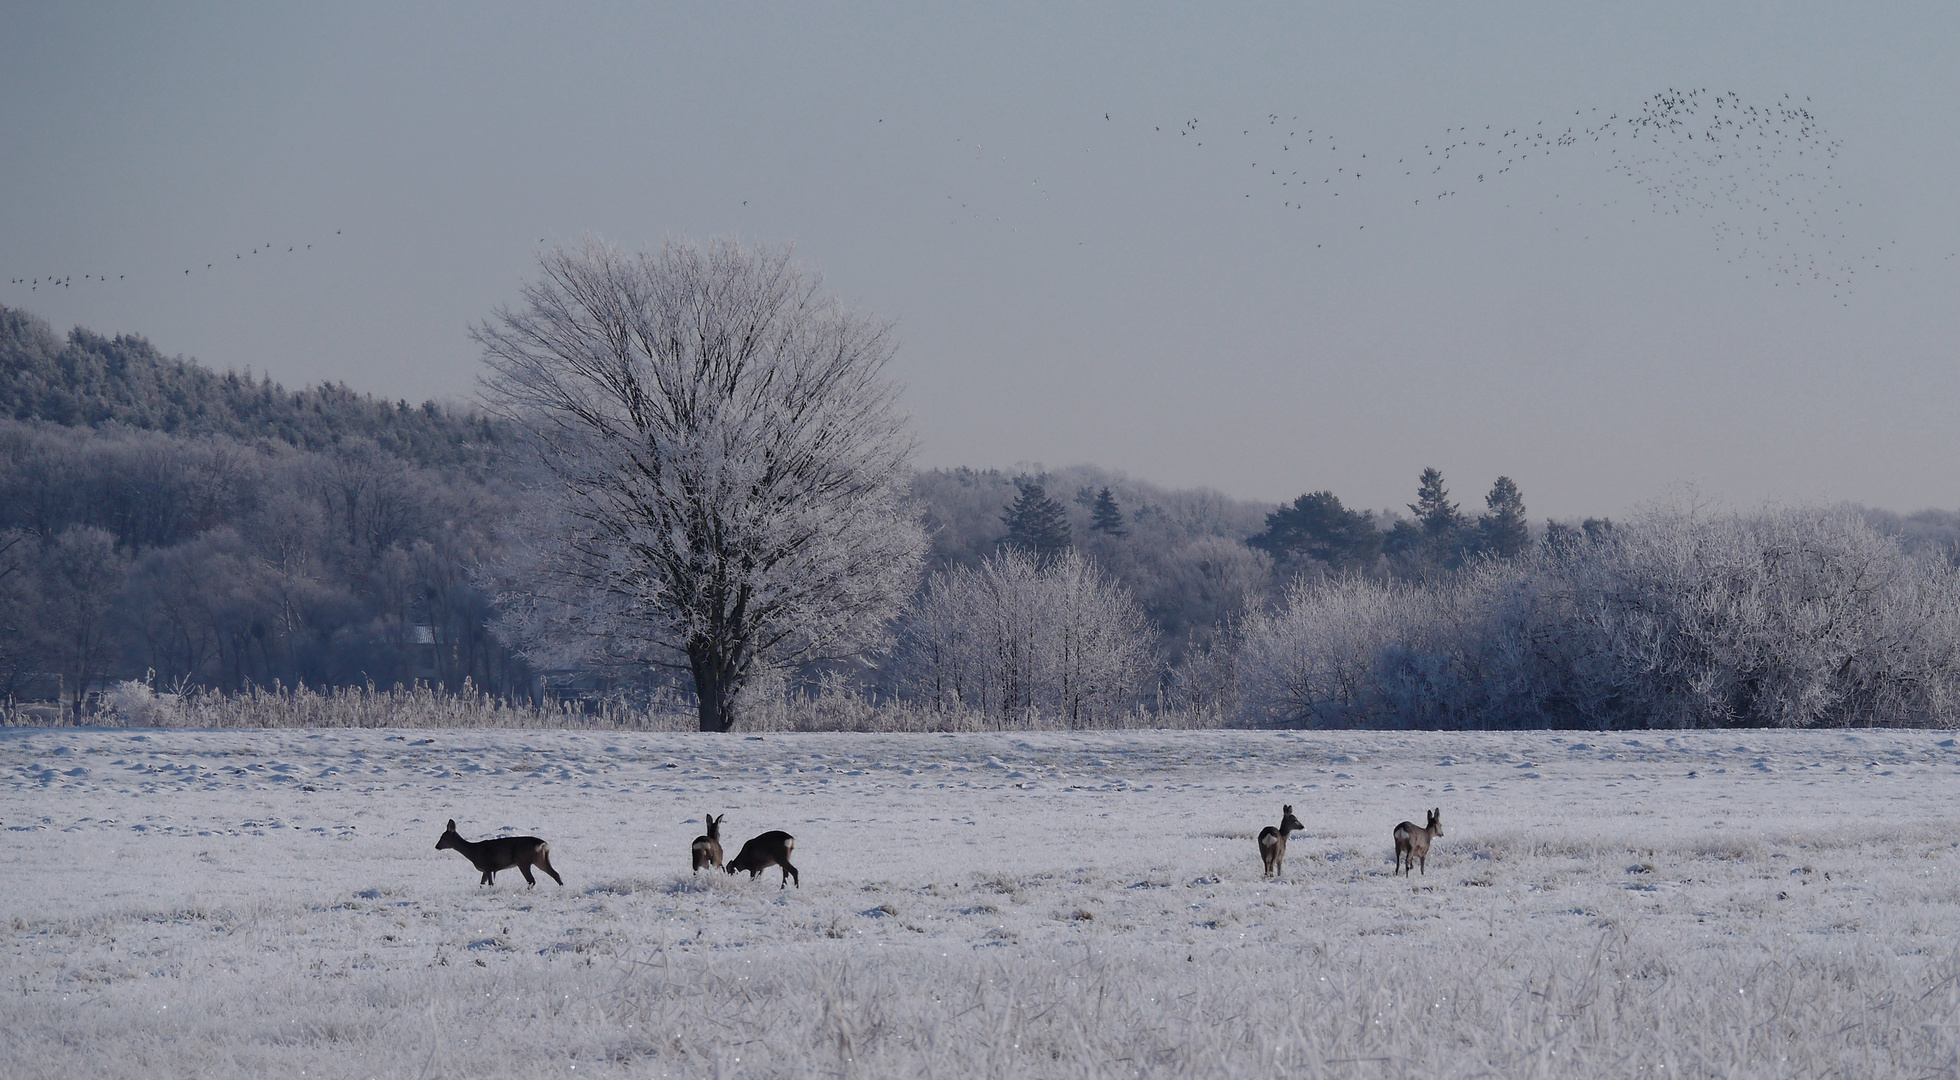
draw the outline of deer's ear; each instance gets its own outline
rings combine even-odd
[[[456,827],[456,823],[453,819],[449,819],[447,823],[447,831],[455,831]]]

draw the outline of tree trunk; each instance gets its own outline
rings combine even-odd
[[[694,650],[690,658],[698,704],[699,730],[703,732],[726,732],[731,730],[734,720],[732,708],[735,687],[733,679],[723,658],[707,650]]]

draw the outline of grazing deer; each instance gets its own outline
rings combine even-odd
[[[794,877],[800,890],[800,876],[789,860],[795,844],[794,837],[784,831],[776,830],[763,833],[747,841],[735,858],[726,864],[726,871],[731,875],[741,871],[749,872],[752,880],[770,865],[780,867],[782,874],[782,883],[779,888],[786,888],[788,881]]]
[[[1281,873],[1289,832],[1303,830],[1304,826],[1294,815],[1292,805],[1284,805],[1282,819],[1277,827],[1269,826],[1262,829],[1258,836],[1258,849],[1264,863],[1263,877],[1278,877]]]
[[[706,865],[718,870],[723,868],[723,851],[720,841],[719,827],[726,814],[719,816],[704,814],[706,825],[706,834],[693,839],[692,848],[692,869],[696,874]]]
[[[1393,832],[1396,855],[1396,870],[1405,877],[1408,866],[1415,866],[1420,859],[1422,875],[1426,876],[1426,857],[1431,841],[1444,835],[1440,818],[1440,808],[1432,808],[1428,813],[1426,827],[1417,827],[1413,822],[1405,821],[1397,825]]]
[[[450,819],[436,846],[436,850],[455,849],[468,858],[481,874],[480,885],[493,885],[496,871],[514,867],[520,870],[529,887],[535,887],[536,882],[531,871],[532,865],[541,869],[562,887],[563,879],[549,863],[549,843],[535,836],[506,837],[474,842],[463,840],[457,832],[455,820]]]

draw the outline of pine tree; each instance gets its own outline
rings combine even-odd
[[[1609,518],[1587,518],[1578,526],[1547,519],[1542,545],[1549,551],[1573,551],[1585,545],[1610,543],[1614,535],[1614,524]]]
[[[1525,550],[1531,543],[1525,505],[1517,485],[1507,476],[1499,476],[1486,497],[1487,511],[1478,521],[1479,543],[1484,551],[1501,558],[1511,558]]]
[[[1096,495],[1093,506],[1093,520],[1090,527],[1092,531],[1099,532],[1112,537],[1121,537],[1127,535],[1126,520],[1110,488],[1104,486]]]
[[[1442,473],[1434,467],[1425,467],[1420,474],[1417,501],[1407,505],[1413,516],[1413,521],[1397,521],[1384,540],[1384,549],[1398,565],[1397,574],[1416,580],[1426,580],[1437,573],[1456,569],[1479,540],[1471,530],[1472,524],[1449,498]]]
[[[1071,533],[1065,509],[1059,502],[1048,496],[1043,485],[1036,480],[1020,479],[1015,482],[1020,494],[1001,519],[1009,531],[1002,541],[1003,546],[1028,552],[1043,564],[1058,554],[1073,547]]]
[[[1441,471],[1433,467],[1425,467],[1419,477],[1418,502],[1408,505],[1424,534],[1433,540],[1446,540],[1463,527],[1465,521],[1456,504],[1450,502]]]
[[[1544,530],[1542,544],[1546,551],[1556,553],[1568,553],[1578,548],[1584,541],[1584,536],[1577,527],[1548,518]]]
[[[1267,515],[1265,532],[1248,540],[1249,545],[1265,550],[1277,557],[1292,555],[1304,556],[1337,566],[1369,563],[1381,552],[1384,539],[1371,511],[1358,512],[1345,508],[1338,497],[1327,490],[1301,495],[1291,504]]]

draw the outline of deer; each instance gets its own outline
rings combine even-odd
[[[493,885],[495,872],[515,867],[520,870],[529,887],[535,888],[536,881],[531,871],[533,865],[542,870],[561,886],[565,883],[549,862],[549,843],[535,836],[505,837],[473,842],[465,840],[458,834],[455,819],[450,819],[444,832],[436,844],[436,850],[455,849],[468,858],[481,874],[480,885]]]
[[[1440,808],[1432,808],[1428,813],[1426,826],[1420,827],[1409,821],[1400,822],[1393,831],[1397,872],[1406,877],[1406,869],[1420,861],[1422,874],[1426,877],[1426,857],[1431,841],[1444,836],[1440,816]]]
[[[1278,877],[1281,873],[1289,832],[1303,830],[1304,826],[1294,815],[1292,805],[1284,805],[1281,823],[1276,827],[1268,826],[1261,830],[1257,839],[1258,849],[1264,864],[1263,877]]]
[[[780,867],[783,882],[778,889],[785,888],[790,879],[794,878],[800,890],[800,876],[789,860],[796,841],[788,832],[773,830],[759,835],[745,842],[737,856],[726,864],[726,872],[732,875],[740,871],[748,871],[752,880],[770,866]]]
[[[723,869],[723,852],[720,840],[720,825],[726,814],[718,816],[703,814],[707,833],[694,839],[692,843],[692,871],[697,874],[706,865],[718,870]]]

